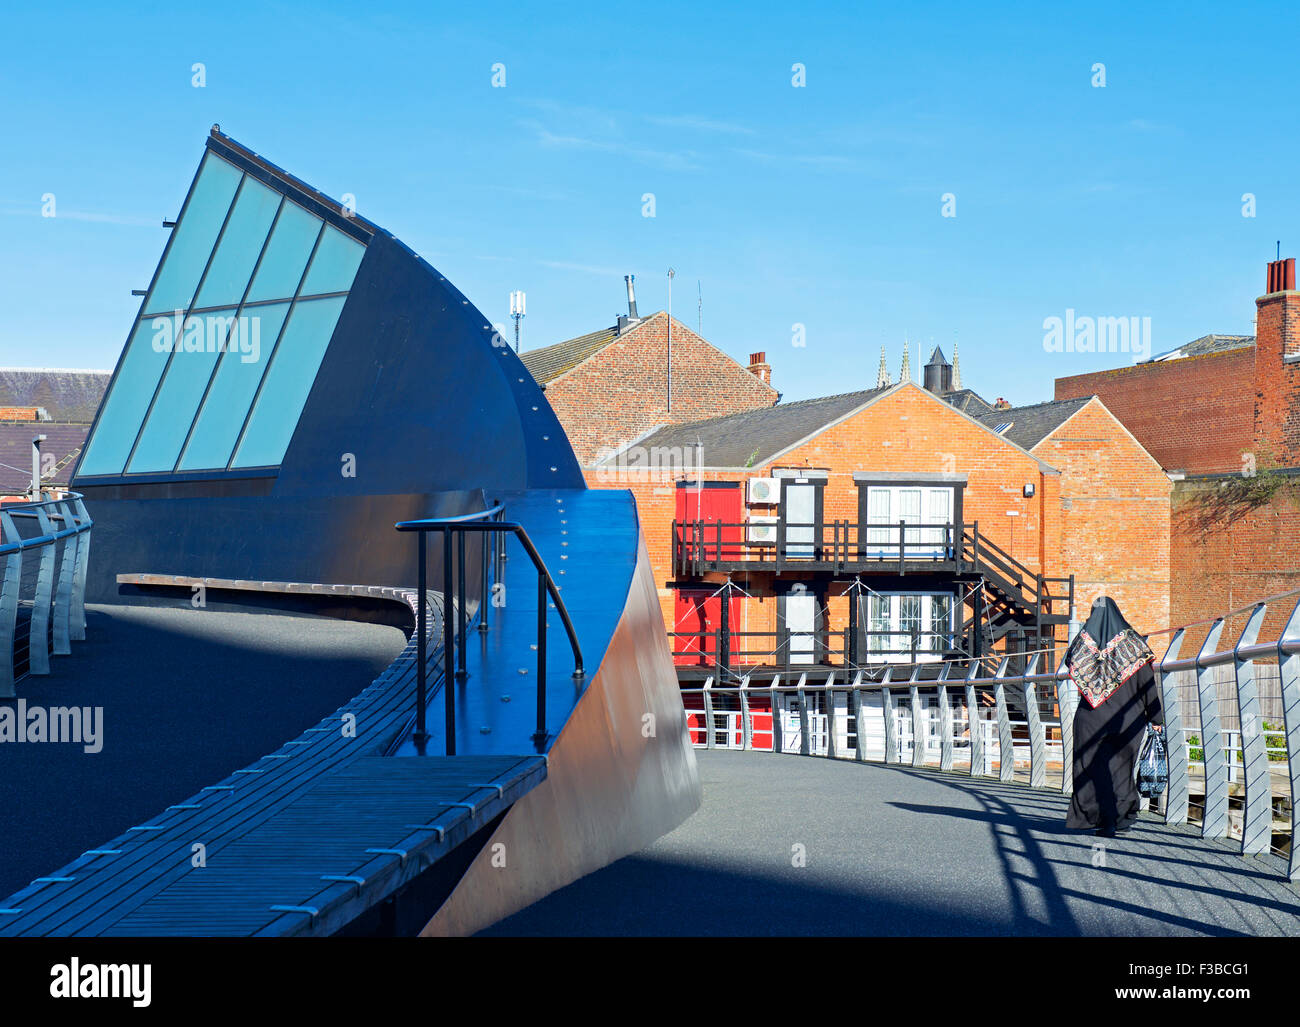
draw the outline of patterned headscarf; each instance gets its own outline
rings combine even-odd
[[[1104,596],[1095,601],[1089,617],[1069,646],[1063,661],[1083,697],[1094,709],[1106,701],[1114,691],[1146,663],[1154,659],[1154,654],[1142,636],[1131,627],[1111,598]]]

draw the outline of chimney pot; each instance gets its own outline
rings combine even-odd
[[[750,354],[748,370],[766,384],[770,385],[771,379],[771,366],[765,361],[765,351],[761,351]]]

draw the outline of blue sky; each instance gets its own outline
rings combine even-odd
[[[160,220],[176,216],[211,123],[332,196],[355,195],[359,212],[401,237],[451,279],[494,322],[507,323],[511,289],[526,290],[525,350],[607,326],[624,307],[622,274],[635,273],[641,312],[666,307],[666,269],[674,266],[673,313],[694,327],[702,291],[704,336],[738,359],[763,349],[787,401],[873,385],[882,344],[896,379],[905,336],[916,354],[959,341],[964,385],[1020,403],[1051,399],[1054,377],[1132,362],[1132,353],[1046,352],[1043,320],[1054,316],[1149,317],[1155,353],[1209,332],[1248,333],[1277,239],[1285,256],[1298,252],[1293,27],[1287,8],[1085,4],[1076,14],[1017,5],[618,5],[224,4],[198,11],[144,3],[121,15],[86,5],[28,6],[8,12],[0,74],[0,303],[0,365],[112,368],[166,239]],[[44,194],[55,194],[56,218],[40,216]],[[205,64],[206,86],[192,86],[193,63]],[[642,217],[644,193],[655,194],[655,218]],[[1242,217],[1244,193],[1255,195],[1256,217]],[[956,217],[942,217],[943,194],[954,194]],[[505,65],[505,88],[491,85],[495,63]],[[792,87],[793,64],[804,65],[806,86]],[[1105,64],[1105,88],[1093,87],[1095,63]],[[805,325],[805,346],[792,345],[793,325]]]

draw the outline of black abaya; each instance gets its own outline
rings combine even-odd
[[[1100,829],[1104,831],[1125,830],[1136,820],[1141,804],[1134,778],[1147,723],[1163,725],[1163,711],[1152,665],[1147,663],[1135,672],[1102,703],[1094,709],[1082,696],[1074,720],[1073,794],[1067,818],[1067,827]]]

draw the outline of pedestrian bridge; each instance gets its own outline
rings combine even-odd
[[[1300,893],[1285,881],[1277,857],[1241,858],[1238,842],[1202,838],[1198,827],[1170,824],[1146,812],[1132,831],[1108,840],[1064,828],[1068,798],[1056,791],[908,766],[716,749],[697,753],[705,800],[700,810],[676,830],[636,854],[585,877],[482,932],[488,936],[1243,936],[1300,934]]]

